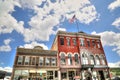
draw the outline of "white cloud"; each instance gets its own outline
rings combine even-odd
[[[119,29],[120,29],[120,17],[116,19],[112,24],[114,26]]]
[[[114,67],[119,68],[120,66],[120,60],[119,62],[113,63],[108,63],[108,66],[111,68],[116,68]]]
[[[32,49],[36,46],[42,46],[44,48],[42,49],[48,50],[48,47],[44,44],[42,43],[32,42],[29,44],[25,44],[22,46],[19,47],[24,48],[28,48]]]
[[[17,2],[13,0],[8,0],[10,1],[6,0],[2,1],[4,0],[0,0],[0,21],[1,19],[0,24],[0,34],[3,33],[10,33],[14,30],[15,30],[20,33],[23,33],[23,28],[24,30],[23,26],[24,22],[22,21],[18,22],[11,14],[14,10],[14,6],[19,6],[19,2],[18,4]]]
[[[120,0],[115,0],[115,1],[111,3],[108,7],[109,10],[113,10],[119,7],[120,7]],[[118,29],[120,30],[120,17],[119,18],[115,18],[117,19],[111,24],[114,26]]]
[[[4,40],[4,45],[0,46],[0,51],[3,52],[3,51],[7,52],[11,51],[11,48],[9,44],[10,44],[11,40],[12,39],[8,39]]]
[[[107,31],[99,33],[94,32],[94,34],[101,35],[101,38],[103,46],[110,46],[115,47],[111,50],[116,51],[116,54],[117,52],[120,56],[120,33],[116,33],[112,31]]]
[[[41,0],[8,0],[10,1],[5,0],[3,1],[1,0],[0,3],[1,4],[0,7],[1,14],[0,15],[0,34],[5,33],[10,33],[14,30],[23,35],[24,39],[25,42],[36,41],[45,40],[43,41],[49,40],[49,36],[53,34],[55,34],[59,27],[58,26],[56,30],[53,29],[66,19],[70,19],[75,13],[76,15],[76,17],[81,23],[88,24],[93,21],[98,19],[98,13],[97,13],[95,8],[94,5],[91,4],[89,0],[73,0],[75,1],[67,0],[56,0],[56,2],[52,3],[52,2],[48,0],[49,1]],[[28,23],[31,27],[32,28],[26,28],[22,25],[24,25],[24,21],[20,21],[18,22],[11,14],[14,10],[15,6],[18,6],[20,8],[27,9],[31,9],[37,14],[33,16]],[[38,7],[42,5],[44,7],[40,8],[42,7]],[[44,5],[42,4],[44,1]]]
[[[0,70],[8,72],[12,73],[10,72],[12,72],[12,68],[10,67],[3,67],[5,68],[1,67],[0,66]]]
[[[115,1],[111,3],[108,7],[108,9],[113,10],[116,8],[120,7],[120,0],[115,0]]]

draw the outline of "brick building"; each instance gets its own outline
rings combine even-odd
[[[33,49],[17,48],[17,50],[14,65],[13,69],[12,80],[15,80],[20,78],[23,79],[27,80],[28,79],[33,80],[37,79],[38,80],[42,79],[43,80],[74,80],[75,78],[79,80],[81,79],[83,80],[87,79],[88,80],[105,80],[109,78],[109,69],[104,51],[101,43],[100,36],[96,35],[90,35],[83,32],[80,32],[76,33],[70,32],[58,31],[58,32],[54,40],[52,45],[51,50],[44,50],[39,46],[38,46]]]
[[[109,70],[105,54],[101,43],[100,36],[96,35],[90,35],[83,32],[76,33],[60,31],[57,34],[52,46],[51,50],[54,50],[58,51],[58,56],[57,54],[59,70],[60,73],[58,74],[62,77],[59,78],[66,80],[73,80],[73,78],[81,78],[83,80],[85,79],[90,80],[96,79],[97,80],[106,80],[109,76]]]

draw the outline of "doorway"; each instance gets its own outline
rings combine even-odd
[[[75,76],[75,72],[73,71],[68,71],[68,74],[69,80],[73,80],[74,76]]]
[[[100,80],[105,80],[104,73],[103,71],[99,71],[99,74]]]

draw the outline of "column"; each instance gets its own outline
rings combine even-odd
[[[61,71],[59,69],[58,74],[58,80],[61,80]]]

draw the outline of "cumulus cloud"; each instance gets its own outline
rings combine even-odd
[[[44,48],[42,49],[48,50],[48,47],[44,44],[42,43],[32,42],[28,44],[23,44],[25,45],[19,47],[23,48],[28,48],[32,49],[36,46],[42,46]]]
[[[96,33],[95,31],[91,33],[94,34],[101,35],[101,38],[103,46],[110,46],[115,47],[111,50],[116,51],[120,56],[120,33],[116,33],[112,31],[107,31],[99,33]]]
[[[111,3],[108,7],[108,9],[113,10],[119,7],[120,7],[120,0],[115,0],[115,1]]]
[[[116,68],[114,67],[119,68],[120,66],[120,60],[119,62],[113,63],[108,63],[108,66],[111,68]]]
[[[0,20],[3,20],[1,21],[0,22],[0,34],[3,33],[10,33],[14,30],[23,35],[24,39],[25,42],[36,41],[44,40],[45,41],[49,40],[49,36],[56,33],[56,31],[61,27],[55,27],[57,26],[62,22],[67,19],[67,20],[69,19],[75,14],[77,19],[82,23],[87,24],[88,24],[93,21],[98,19],[99,18],[95,8],[94,5],[91,4],[89,0],[73,0],[75,1],[67,0],[57,0],[54,2],[49,1],[51,0],[45,1],[47,0],[8,0],[10,1],[5,0],[1,0],[0,3],[1,4],[0,7],[1,14],[0,15]],[[24,25],[24,21],[20,21],[18,22],[11,14],[14,10],[15,6],[19,6],[17,7],[24,9],[29,9],[33,10],[36,15],[32,16],[32,17],[28,23],[31,26],[28,28],[26,28],[22,25]],[[53,28],[57,28],[56,30]]]
[[[11,14],[14,10],[14,6],[19,6],[19,3],[15,2],[17,1],[9,0],[10,1],[4,0],[5,1],[1,0],[0,1],[0,21],[1,19],[0,24],[0,34],[3,33],[10,33],[14,30],[15,30],[20,33],[23,33],[23,28],[24,30],[23,26],[24,22],[22,21],[18,22]]]
[[[10,44],[11,40],[12,39],[7,39],[5,40],[4,41],[4,45],[1,45],[0,47],[0,51],[3,52],[3,51],[7,52],[11,51],[11,48],[9,44]]]
[[[112,24],[114,26],[119,29],[120,29],[120,17],[116,19]]]
[[[10,67],[0,67],[0,70],[12,73],[12,68]]]

